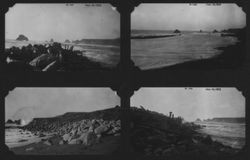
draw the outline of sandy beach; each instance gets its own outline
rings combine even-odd
[[[120,138],[120,136],[111,136],[109,137],[102,138],[102,139],[99,143],[91,146],[87,146],[80,144],[58,144],[52,145],[50,146],[45,144],[41,141],[37,143],[33,143],[25,146],[12,148],[10,150],[14,152],[15,154],[20,155],[81,155],[79,154],[94,155],[113,154],[116,150],[120,144],[119,142]],[[52,137],[55,138],[57,137]]]

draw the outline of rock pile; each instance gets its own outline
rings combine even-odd
[[[75,144],[82,144],[87,146],[92,145],[101,141],[103,137],[110,136],[119,136],[121,131],[120,111],[120,107],[117,106],[112,108],[90,112],[69,112],[55,117],[45,118],[34,118],[28,125],[21,127],[21,129],[30,131],[35,135],[39,137],[43,137],[43,143],[46,145],[52,145]],[[49,139],[45,138],[48,134],[53,136]]]
[[[78,144],[91,145],[96,143],[99,142],[101,137],[109,136],[113,136],[121,132],[121,125],[120,120],[114,121],[115,120],[109,121],[101,119],[94,119],[92,120],[86,119],[78,122],[74,122],[73,124],[67,124],[62,127],[58,130],[58,136],[59,134],[62,138],[62,142],[61,140],[60,144]]]
[[[160,113],[154,112],[140,108],[132,108],[132,114],[131,112],[133,126],[131,136],[131,143],[135,151],[145,154],[143,155],[164,156],[173,156],[173,155],[190,153],[199,155],[203,153],[209,155],[230,154],[234,154],[238,151],[228,146],[225,146],[218,142],[212,140],[210,136],[204,135],[195,131],[201,127],[192,123],[183,122],[180,118],[171,118]]]
[[[16,69],[21,69],[21,68],[29,70],[47,71],[62,70],[73,70],[73,71],[86,69],[100,69],[103,67],[100,63],[93,61],[89,59],[85,56],[83,56],[82,51],[77,50],[73,50],[74,46],[69,46],[65,44],[64,46],[60,43],[54,42],[50,44],[37,44],[33,45],[29,44],[28,46],[23,46],[20,48],[14,46],[5,50],[5,54],[0,56],[0,61],[1,61],[10,65],[20,67]]]
[[[47,134],[52,133],[55,135],[50,138],[42,142],[46,145],[55,145],[60,144],[58,145],[69,144],[82,144],[88,146],[95,144],[100,142],[102,137],[109,136],[116,136],[120,134],[121,130],[121,121],[119,120],[114,120],[92,119],[83,119],[83,120],[75,122],[70,122],[63,125],[59,127],[59,125],[55,128],[50,131],[36,131],[34,128],[32,131],[34,134],[40,137],[44,137],[46,133]]]

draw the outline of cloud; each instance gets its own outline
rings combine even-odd
[[[199,4],[196,6],[190,6],[189,3],[171,4],[172,3],[166,4],[157,4],[151,3],[149,4],[142,4],[135,8],[134,12],[132,13],[131,20],[132,29],[162,30],[171,30],[175,29],[188,30],[212,30],[216,29],[218,30],[232,28],[243,28],[246,24],[246,14],[242,10],[242,9],[235,4],[223,4],[220,6],[208,6],[205,4]]]
[[[73,40],[86,38],[87,39],[91,38],[100,39],[106,39],[115,38],[119,37],[120,33],[120,17],[118,12],[113,10],[110,4],[103,4],[99,7],[88,7],[83,4],[79,3],[72,6],[67,6],[64,4],[50,4],[17,4],[9,10],[6,15],[6,39],[15,39],[20,34],[26,35],[29,39],[34,40],[42,40],[40,41],[48,40],[52,38],[57,41],[63,41],[67,39]]]

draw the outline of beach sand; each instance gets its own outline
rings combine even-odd
[[[15,154],[20,155],[78,155],[82,154],[91,155],[103,155],[110,154],[114,153],[120,144],[120,136],[110,136],[108,137],[102,137],[100,142],[97,144],[91,146],[87,146],[80,144],[61,144],[63,145],[58,144],[52,145],[50,146],[43,143],[44,142],[33,143],[25,146],[12,148],[10,150],[14,152]]]

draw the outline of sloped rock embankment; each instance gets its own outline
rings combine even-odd
[[[95,144],[101,141],[102,137],[111,136],[120,136],[121,128],[121,122],[119,119],[119,109],[118,107],[110,109],[88,113],[67,113],[61,116],[50,118],[37,118],[27,125],[21,128],[30,131],[34,134],[40,137],[44,137],[52,134],[53,136],[47,139],[42,139],[46,145],[51,145],[78,144],[82,144],[87,146]]]

